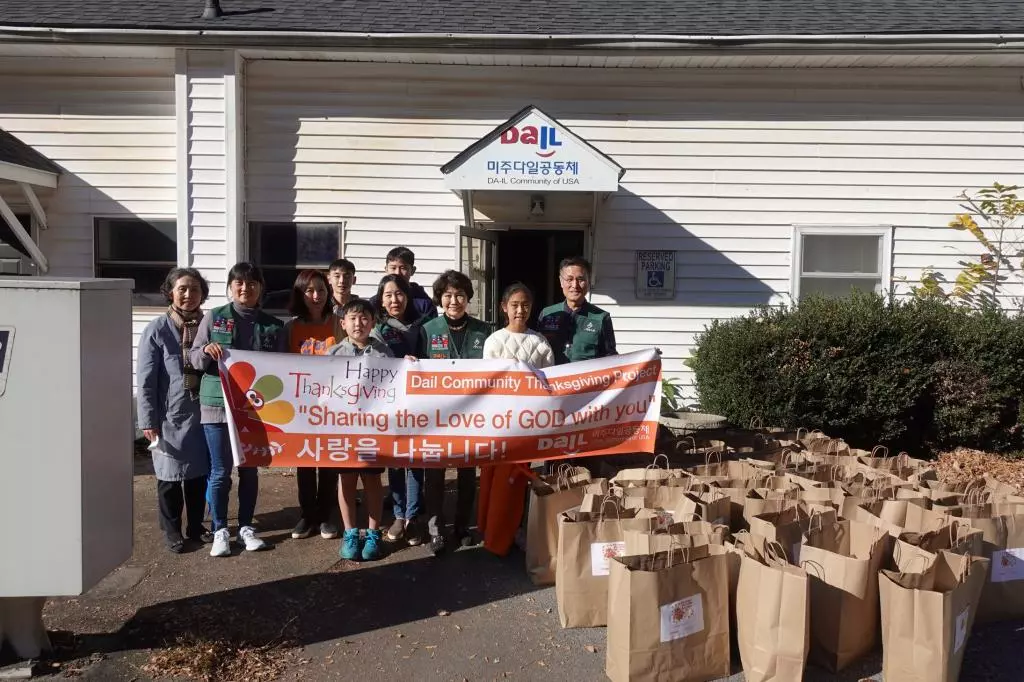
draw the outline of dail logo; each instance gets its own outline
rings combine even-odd
[[[539,147],[539,151],[534,152],[540,157],[548,158],[554,155],[557,150],[553,148],[562,146],[562,141],[557,138],[557,129],[551,126],[526,126],[521,129],[514,126],[504,131],[500,138],[501,144],[521,144]]]

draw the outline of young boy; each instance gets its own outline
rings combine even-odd
[[[382,536],[380,526],[383,509],[383,490],[381,475],[386,471],[384,467],[357,469],[341,469],[338,493],[340,510],[345,528],[338,555],[343,559],[354,560],[360,556],[367,562],[381,557]],[[356,298],[348,301],[341,310],[342,326],[348,337],[328,350],[328,354],[343,356],[394,357],[386,344],[369,336],[374,326],[376,308],[368,301]],[[356,495],[358,481],[362,479],[368,518],[368,528],[360,549],[360,531],[357,524]]]
[[[353,286],[356,282],[356,270],[353,262],[340,257],[329,265],[328,278],[332,291],[333,312],[338,316],[342,317],[342,309],[353,297],[351,291]]]
[[[416,273],[415,258],[413,251],[403,246],[392,248],[386,255],[385,274],[396,274],[401,275],[409,282],[412,293],[411,305],[415,308],[419,318],[431,319],[437,317],[437,308],[431,297],[422,286],[411,281],[412,276]],[[370,301],[375,304],[380,304],[374,298]]]

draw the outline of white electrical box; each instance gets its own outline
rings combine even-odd
[[[132,281],[119,279],[53,279],[32,277],[19,279],[0,278],[0,548],[0,597],[30,597],[69,596],[82,594],[131,556],[133,528]]]

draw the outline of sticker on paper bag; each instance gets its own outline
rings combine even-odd
[[[704,630],[702,599],[700,593],[675,602],[660,607],[660,641],[664,643],[683,638]]]
[[[991,583],[997,583],[1024,579],[1024,548],[1012,548],[993,552],[991,562],[992,570]]]
[[[657,510],[655,518],[656,524],[656,530],[665,530],[674,523],[674,512],[670,510]]]
[[[957,616],[955,624],[954,647],[953,653],[956,654],[963,646],[967,638],[968,630],[968,622],[971,608],[967,607]]]
[[[620,541],[616,542],[591,543],[591,554],[592,576],[607,576],[610,572],[610,559],[625,555],[625,542]]]

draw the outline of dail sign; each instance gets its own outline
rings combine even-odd
[[[521,129],[513,126],[504,131],[500,137],[501,145],[518,144],[537,147],[539,150],[535,152],[538,157],[549,158],[555,154],[557,150],[553,148],[562,146],[562,141],[557,138],[557,129],[552,126],[539,126],[528,125]]]

